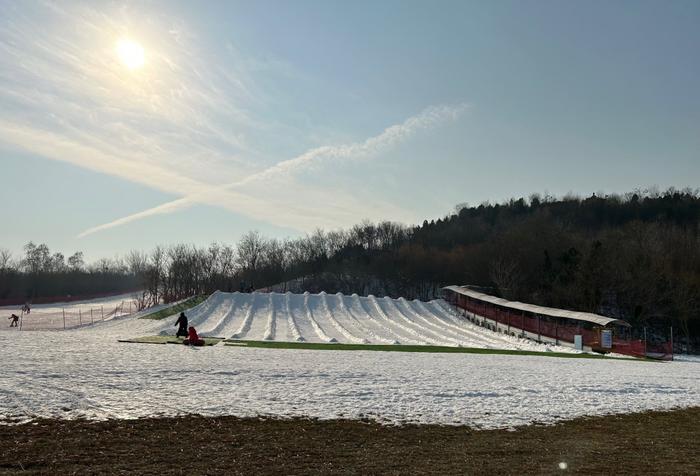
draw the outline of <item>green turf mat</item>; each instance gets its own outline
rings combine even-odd
[[[492,354],[509,355],[525,355],[551,357],[589,359],[630,360],[638,361],[644,359],[624,358],[616,358],[595,354],[585,354],[512,350],[492,349],[423,345],[390,345],[356,344],[324,343],[266,341],[254,341],[230,339],[224,341],[224,345],[229,346],[282,349],[302,349],[313,350],[376,351],[407,352],[440,353]]]
[[[129,343],[161,344],[176,344],[183,345],[183,338],[172,336],[143,336],[145,337],[140,337],[118,340],[118,342]],[[221,342],[224,338],[207,337],[203,337],[206,346],[211,346]]]
[[[152,319],[159,320],[188,310],[204,302],[209,296],[207,295],[203,295],[201,296],[195,296],[177,304],[164,308],[160,310],[140,317],[140,319]]]

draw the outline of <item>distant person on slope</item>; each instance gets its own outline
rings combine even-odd
[[[199,337],[194,327],[190,326],[188,336],[183,342],[184,345],[201,346],[205,346],[205,341]]]
[[[188,320],[184,312],[181,312],[175,324],[179,326],[178,330],[176,334],[176,337],[187,337],[188,333],[187,330],[188,324]]]
[[[12,315],[7,318],[11,320],[10,327],[18,327],[19,316],[13,313]]]

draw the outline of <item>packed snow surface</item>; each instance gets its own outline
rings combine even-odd
[[[72,311],[76,311],[80,308],[86,310],[102,306],[106,309],[115,307],[123,303],[133,302],[135,293],[125,293],[123,294],[76,301],[39,304],[31,304],[31,314],[49,313],[60,312],[61,310]],[[23,305],[12,305],[0,306],[0,311],[7,311],[18,312]]]
[[[443,299],[426,302],[415,300],[351,296],[339,294],[222,293],[217,291],[204,302],[186,312],[189,322],[203,336],[247,340],[286,341],[325,343],[430,345],[545,351],[548,347],[531,341],[486,330],[459,316]],[[174,318],[156,322],[148,331],[152,334],[175,334]],[[561,346],[549,346],[549,349],[561,352],[576,352],[570,348]]]
[[[23,330],[45,330],[81,327],[91,324],[97,321],[108,320],[128,314],[136,309],[136,302],[134,298],[134,293],[123,294],[86,300],[32,305],[30,314],[21,313],[21,305],[17,305],[0,307],[0,327],[5,322],[5,318],[14,313],[21,316],[21,326]]]
[[[267,349],[220,345],[200,348],[182,346],[117,343],[117,339],[173,331],[175,316],[160,321],[120,318],[79,329],[64,331],[0,332],[0,422],[24,421],[36,417],[105,419],[184,414],[337,418],[371,418],[389,423],[402,422],[464,424],[481,428],[503,428],[536,422],[549,423],[575,417],[700,405],[700,362],[693,359],[666,363],[614,360],[571,359],[528,356],[397,352]],[[504,336],[460,322],[441,302],[423,303],[317,295],[252,294],[235,296],[218,293],[188,314],[195,325],[209,334],[250,339],[305,339],[318,342],[333,339],[348,343],[358,339],[376,342],[391,340],[451,343],[476,341],[495,346]]]

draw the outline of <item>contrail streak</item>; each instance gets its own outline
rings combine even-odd
[[[201,193],[191,194],[146,210],[117,219],[110,222],[87,229],[79,234],[78,239],[92,234],[156,215],[171,213],[188,208],[198,203],[218,205],[227,198],[225,195],[238,188],[257,182],[270,179],[277,176],[291,174],[323,162],[343,161],[376,155],[408,139],[419,131],[432,128],[446,121],[456,120],[467,107],[466,103],[448,106],[433,106],[399,124],[388,127],[379,135],[369,138],[363,142],[337,146],[325,146],[312,149],[294,158],[280,162],[266,169],[235,182],[212,188]]]

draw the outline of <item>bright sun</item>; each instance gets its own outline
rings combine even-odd
[[[144,60],[145,60],[143,47],[137,42],[127,39],[121,39],[117,41],[116,48],[117,55],[122,63],[129,69],[133,70],[141,68],[144,64]]]

